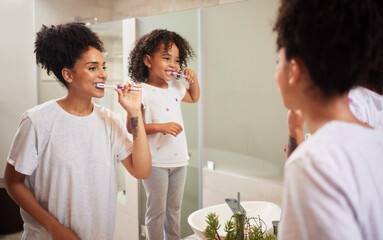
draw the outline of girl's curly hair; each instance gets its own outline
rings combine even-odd
[[[35,44],[36,64],[40,63],[43,68],[47,70],[48,76],[52,71],[57,79],[68,89],[68,84],[64,79],[61,72],[63,68],[73,68],[76,62],[89,47],[93,47],[102,52],[104,51],[103,43],[99,38],[97,34],[87,27],[86,27],[84,23],[74,22],[48,27],[43,25],[36,37]]]
[[[144,62],[144,57],[146,54],[150,55],[154,53],[157,48],[158,48],[160,43],[164,44],[165,51],[169,50],[173,43],[178,47],[179,51],[180,65],[181,71],[185,68],[189,59],[193,58],[195,54],[188,41],[175,32],[164,29],[157,29],[143,36],[137,40],[134,47],[129,56],[129,62],[128,73],[132,80],[136,82],[143,82],[147,81],[148,77],[148,69]]]
[[[323,95],[329,97],[345,93],[354,86],[359,85],[370,67],[375,64],[378,55],[382,50],[382,20],[378,8],[376,0],[282,0],[274,30],[277,32],[277,49],[285,48],[287,61],[297,57],[304,62],[314,83],[321,91]]]

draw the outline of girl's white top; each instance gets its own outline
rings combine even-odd
[[[383,96],[376,93],[366,88],[361,87],[357,87],[349,91],[349,105],[351,110],[356,117],[361,121],[368,124],[373,127],[378,128],[383,128]]]
[[[144,106],[144,118],[145,124],[175,122],[181,125],[183,129],[183,131],[175,137],[170,134],[157,133],[148,135],[148,139],[152,158],[152,165],[155,167],[176,167],[187,166],[189,158],[185,132],[181,109],[181,102],[185,95],[187,89],[178,81],[174,79],[168,83],[168,88],[166,89],[159,88],[143,83],[141,84],[143,97],[142,102]]]
[[[18,129],[9,153],[8,162],[13,165],[18,172],[27,175],[25,182],[40,204],[61,223],[71,229],[83,240],[106,239],[112,240],[114,231],[117,199],[117,164],[132,153],[132,144],[128,137],[127,129],[117,119],[111,111],[95,104],[93,111],[90,115],[82,117],[72,115],[62,109],[55,100],[50,100],[27,111],[21,118]],[[49,233],[26,212],[21,209],[21,214],[24,221],[24,230],[23,239],[37,239],[42,240],[51,239]]]

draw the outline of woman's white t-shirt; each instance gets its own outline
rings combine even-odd
[[[93,111],[90,115],[82,117],[72,115],[62,109],[55,100],[50,100],[27,111],[22,117],[8,157],[8,162],[14,166],[15,170],[27,176],[25,182],[40,204],[45,209],[61,223],[75,232],[82,240],[109,239],[113,238],[117,199],[117,164],[132,153],[132,145],[126,129],[117,119],[112,112],[105,108],[95,104]],[[23,239],[36,239],[43,240],[52,238],[48,232],[28,214],[21,209],[21,214],[25,223]]]

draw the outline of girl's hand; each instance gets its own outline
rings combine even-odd
[[[173,122],[168,122],[170,123],[165,123],[160,125],[160,132],[164,134],[170,134],[174,136],[175,137],[180,133],[181,133],[183,129],[181,125],[177,123]]]
[[[77,234],[73,232],[73,231],[61,224],[60,223],[57,227],[56,226],[52,232],[50,232],[50,233],[53,239],[56,240],[81,240],[77,235]]]
[[[141,88],[141,86],[139,85],[133,85],[135,84],[130,82],[130,83],[126,82],[123,89],[120,89],[116,88],[115,91],[117,91],[118,95],[118,100],[121,105],[128,113],[128,114],[131,113],[141,111],[141,102],[142,94],[141,90],[133,90],[133,86],[135,88]],[[121,86],[120,82],[117,84]]]
[[[195,82],[196,80],[197,82],[197,75],[195,71],[191,69],[186,69],[184,72],[184,76],[185,74],[186,78],[185,80],[190,84]]]

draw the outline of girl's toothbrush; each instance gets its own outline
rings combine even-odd
[[[183,74],[182,74],[175,72],[171,72],[170,74],[174,76],[175,75],[179,76],[185,79],[186,79],[186,76]],[[195,82],[193,81],[189,82],[191,83]]]
[[[123,86],[119,86],[109,85],[102,83],[95,83],[95,85],[94,83],[95,87],[100,88],[114,88],[112,89],[116,88],[121,89],[125,88]],[[138,87],[136,87],[134,86],[132,90],[135,91],[139,91],[142,89]]]
[[[183,74],[182,74],[175,72],[171,72],[171,75],[176,75],[181,77],[185,79],[186,79],[186,76]]]

